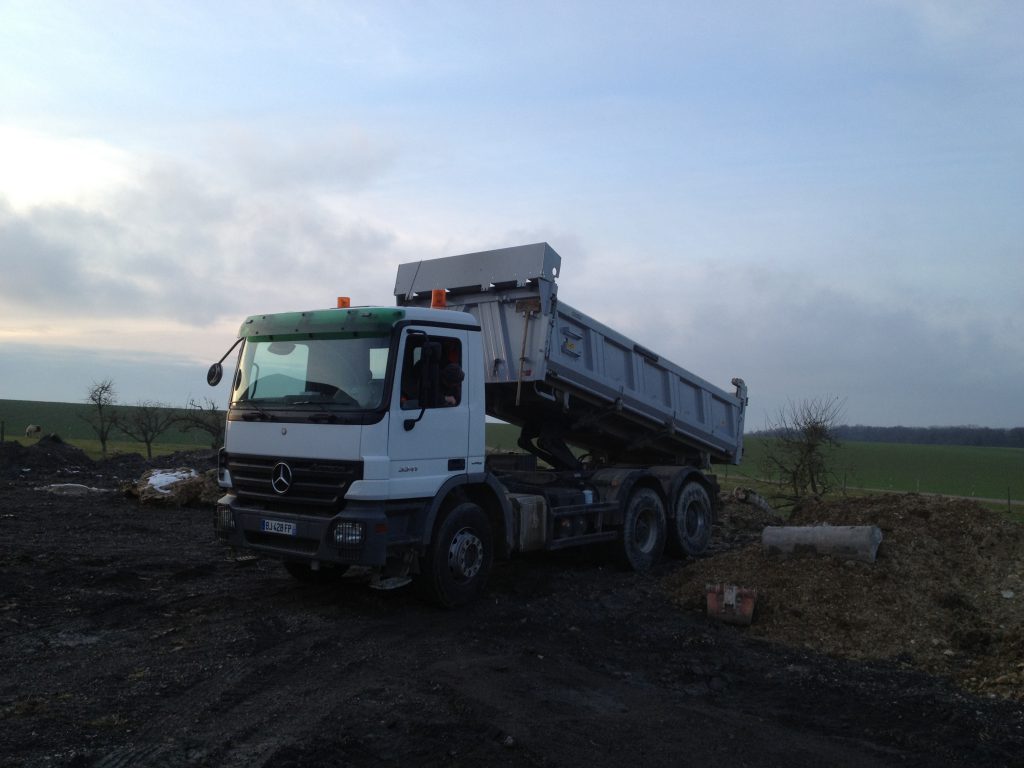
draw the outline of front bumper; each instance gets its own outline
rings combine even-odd
[[[318,562],[372,566],[385,565],[390,547],[396,543],[391,539],[392,528],[382,502],[349,502],[344,510],[331,517],[271,511],[242,506],[234,496],[228,495],[219,500],[215,514],[215,527],[218,535],[234,548],[248,550],[281,560]]]

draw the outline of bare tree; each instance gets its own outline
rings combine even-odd
[[[117,421],[117,428],[130,438],[145,444],[147,453],[147,458],[152,459],[152,443],[178,421],[180,415],[164,404],[150,401],[137,402],[135,407],[124,412]]]
[[[223,445],[225,430],[225,413],[219,409],[214,401],[208,398],[204,398],[202,405],[194,399],[190,399],[184,412],[179,414],[178,421],[183,432],[197,430],[208,433],[211,438],[211,447],[218,448]]]
[[[835,474],[832,468],[834,450],[840,446],[836,434],[846,401],[834,396],[824,398],[804,400],[798,403],[790,402],[780,410],[776,423],[769,423],[763,469],[771,476],[778,475],[781,483],[792,493],[787,500],[794,502],[807,495],[823,495],[835,486]]]
[[[108,379],[98,382],[94,382],[88,390],[86,401],[91,407],[85,416],[79,416],[93,429],[100,443],[102,456],[106,459],[107,453],[107,444],[110,434],[117,425],[117,418],[113,408],[116,403],[117,397],[113,381]]]

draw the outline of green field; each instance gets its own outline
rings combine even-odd
[[[90,413],[90,406],[84,403],[77,404],[14,400],[0,400],[0,422],[3,426],[4,439],[32,445],[37,439],[25,437],[25,429],[30,423],[42,426],[42,435],[55,434],[68,443],[80,448],[93,458],[99,457],[101,453],[99,441],[91,427],[82,417]],[[198,431],[182,432],[177,429],[172,429],[162,435],[154,444],[154,454],[165,454],[183,450],[197,450],[211,447],[210,438],[206,433]],[[145,445],[115,431],[108,442],[108,454],[125,453],[139,453],[145,455]],[[115,406],[114,411],[126,411],[133,406]]]
[[[834,453],[834,464],[838,486],[856,489],[934,493],[1005,501],[1008,497],[1024,503],[1024,449],[878,443],[845,442]],[[730,468],[730,475],[765,479],[761,464],[765,446],[762,437],[748,437],[745,441],[745,456],[742,466]]]
[[[838,485],[849,490],[872,490],[932,493],[1005,501],[1008,497],[1024,505],[1024,449],[847,442],[836,450],[834,460]],[[90,426],[80,417],[88,412],[88,405],[29,401],[0,400],[0,420],[4,425],[6,439],[31,444],[34,440],[23,437],[27,424],[41,424],[44,434],[57,433],[63,440],[83,449],[91,456],[99,457],[99,444]],[[764,452],[764,437],[746,437],[745,456],[742,466],[717,467],[716,471],[729,485],[766,480],[760,463]],[[180,450],[210,448],[209,437],[203,432],[184,433],[173,429],[165,434],[154,444],[154,453],[165,454]],[[487,427],[487,441],[489,449],[505,451],[517,450],[518,429],[506,424],[489,423]],[[110,453],[145,452],[145,446],[115,433],[107,446]]]
[[[486,440],[488,449],[495,451],[511,451],[520,452],[521,450],[516,443],[520,432],[519,428],[509,424],[491,423],[486,424]]]
[[[1024,504],[1024,449],[900,444],[846,442],[834,452],[837,487],[852,490],[869,490],[930,493],[998,500],[1004,504],[1008,496],[1017,504]],[[760,464],[764,453],[764,438],[748,436],[745,440],[745,456],[741,466],[716,466],[716,472],[731,485],[767,480]],[[517,428],[501,424],[488,424],[488,447],[500,450],[516,450]]]

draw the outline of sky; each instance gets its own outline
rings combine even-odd
[[[112,378],[121,403],[227,400],[226,384],[208,389],[204,372],[232,345],[241,321],[250,314],[330,307],[343,294],[359,305],[392,305],[396,266],[411,261],[546,240],[563,258],[558,297],[725,390],[737,375],[749,384],[748,430],[771,424],[789,403],[834,398],[849,424],[1024,426],[1024,3],[894,0],[778,2],[209,2],[0,0],[0,398],[83,402],[92,383]]]

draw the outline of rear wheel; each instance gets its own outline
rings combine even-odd
[[[476,503],[464,502],[451,509],[438,528],[431,544],[421,563],[421,572],[418,578],[419,588],[426,598],[444,607],[453,607],[471,602],[482,593],[490,573],[494,555],[492,525],[484,512]]]
[[[622,539],[622,554],[626,564],[635,571],[641,573],[648,571],[658,562],[664,549],[666,540],[666,515],[664,505],[658,493],[650,488],[640,488],[633,492],[628,500],[623,524]]]
[[[296,562],[285,562],[284,566],[289,575],[301,582],[309,584],[329,584],[339,579],[345,574],[349,567],[348,565],[339,565],[333,566],[323,565],[317,570],[313,570],[308,563]]]
[[[713,519],[712,505],[707,490],[699,483],[690,481],[684,485],[675,499],[672,532],[672,546],[686,556],[695,557],[702,555],[707,549],[711,538]]]

